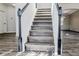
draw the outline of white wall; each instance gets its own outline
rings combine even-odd
[[[37,3],[37,8],[51,8],[52,6],[52,4],[50,3]]]
[[[3,24],[4,26],[4,18],[6,18],[5,15],[6,17],[6,11],[7,9],[5,5],[1,4],[0,5],[0,33],[3,33],[4,31]],[[5,19],[5,20],[6,20],[7,19]]]
[[[71,19],[70,24],[70,30],[77,31],[79,32],[79,11],[76,12],[71,15],[71,18],[70,21]]]
[[[62,29],[65,30],[70,30],[70,23],[71,19],[70,21],[70,16],[66,16],[63,21],[63,24]]]
[[[27,41],[27,37],[29,34],[29,33],[33,20],[36,10],[35,5],[34,3],[30,3],[29,5],[23,14],[22,17],[21,23],[22,27],[22,33],[23,45],[23,52],[24,50],[24,45]],[[17,38],[19,33],[18,32],[18,21],[17,12],[18,8],[22,8],[25,4],[21,3],[20,4],[16,4],[16,34]]]
[[[79,11],[76,12],[70,15],[65,18],[63,23],[64,23],[63,29],[66,30],[78,31],[79,33]]]
[[[6,7],[4,4],[0,3],[0,11],[6,11],[7,8]]]
[[[0,31],[2,28],[2,32],[1,30],[0,33],[5,33],[12,32],[16,32],[16,28],[15,19],[15,9],[14,11],[15,8],[11,6],[4,4],[0,3],[0,25],[1,23],[0,27]],[[1,20],[2,18],[2,22]]]

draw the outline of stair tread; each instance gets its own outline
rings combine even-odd
[[[39,11],[47,11],[51,12],[51,10],[46,10],[42,9],[44,10],[39,9],[38,11],[37,9],[37,13]]]
[[[52,25],[33,25],[31,26],[43,27],[48,27]]]
[[[39,9],[36,11],[51,11],[51,9]]]
[[[52,20],[34,20],[34,22],[52,22]]]
[[[44,17],[40,16],[35,16],[35,18],[53,18],[50,16],[45,16],[47,17],[43,16]]]
[[[44,15],[38,14],[34,17],[51,17],[51,13],[50,15],[46,15],[42,14]]]
[[[36,38],[41,37],[38,39],[43,38],[53,38],[53,36],[27,36],[32,38]]]
[[[51,14],[35,14],[38,15],[50,15],[51,17]]]
[[[36,14],[39,13],[44,13],[44,14],[48,13],[49,14],[50,13],[51,15],[51,12],[36,12]]]
[[[32,39],[37,39],[37,40],[41,39],[39,40],[43,39],[47,40],[48,39],[50,41],[49,39],[53,40],[53,36],[30,36],[27,38]]]
[[[51,10],[51,8],[38,8],[38,10]]]
[[[51,8],[38,8],[38,10],[51,10]]]
[[[55,47],[52,45],[54,44],[49,43],[51,44],[47,43],[32,43],[30,42],[25,44],[32,45],[40,45],[45,46],[43,45],[47,46],[46,45]]]
[[[29,31],[41,32],[52,32],[52,30],[31,30]]]
[[[53,41],[54,41],[52,36],[49,37],[45,36],[47,37],[43,36],[29,36],[28,39],[29,37],[29,42],[38,43],[52,43],[53,45]]]
[[[51,21],[52,17],[36,17],[33,19],[42,19],[40,20],[44,19],[47,20],[45,19],[50,19]]]
[[[54,47],[54,45],[53,44],[43,43],[26,43],[26,50],[35,51],[53,51]]]

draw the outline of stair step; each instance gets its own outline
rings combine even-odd
[[[39,29],[44,30],[44,29],[47,30],[52,30],[52,26],[32,26],[31,29],[34,30],[41,30]]]
[[[51,21],[52,23],[52,19],[34,19],[34,21]]]
[[[39,20],[34,20],[34,22],[52,22],[52,20],[43,20],[37,19]]]
[[[51,8],[39,8],[41,9],[37,9],[40,10],[51,10]]]
[[[50,19],[51,21],[52,17],[36,17],[33,19]]]
[[[33,25],[48,25],[52,26],[52,22],[33,22]]]
[[[35,14],[51,14],[51,12],[38,12]]]
[[[37,32],[52,32],[52,30],[32,30],[30,31]]]
[[[31,36],[53,36],[53,32],[50,30],[31,30],[30,33]]]
[[[51,12],[51,10],[37,10],[37,12]]]
[[[51,17],[51,14],[46,14],[48,15],[42,14],[44,15],[38,14],[34,17]]]
[[[53,44],[41,43],[26,43],[26,50],[37,51],[49,51],[54,49],[54,48]]]
[[[37,12],[51,12],[51,10],[37,10]]]
[[[54,42],[53,37],[47,36],[29,36],[28,39],[29,37],[29,42],[35,43],[39,42],[37,43],[52,43],[53,45],[53,40]]]
[[[52,24],[35,24],[32,26],[52,26]]]
[[[36,15],[51,15],[51,13],[36,13]]]
[[[52,23],[51,19],[50,21],[49,21],[44,20],[46,21],[42,20],[44,21],[41,20],[37,21],[39,20],[36,21],[35,19],[34,23],[38,22],[39,23],[50,23],[48,22]]]
[[[31,26],[51,26],[52,28],[52,24],[41,24],[37,25],[35,24]]]

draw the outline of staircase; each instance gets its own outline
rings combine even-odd
[[[36,15],[34,19],[33,24],[31,27],[31,29],[29,33],[28,40],[29,41],[25,44],[26,48],[26,51],[39,51],[52,52],[54,49],[54,45],[53,34],[52,30],[53,32],[52,27],[52,23],[51,10],[50,8],[41,8],[43,9],[38,9]]]

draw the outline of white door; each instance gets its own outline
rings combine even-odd
[[[3,27],[2,16],[2,12],[0,12],[0,33],[3,33]]]
[[[7,32],[7,22],[5,12],[1,11],[0,12],[0,33],[4,33]]]
[[[7,7],[9,8],[8,13],[8,19],[7,17],[8,25],[8,31],[9,33],[16,32],[16,28],[15,15],[15,8],[11,7]]]
[[[3,32],[6,33],[7,33],[8,29],[7,21],[6,16],[5,12],[4,14],[3,12]]]

